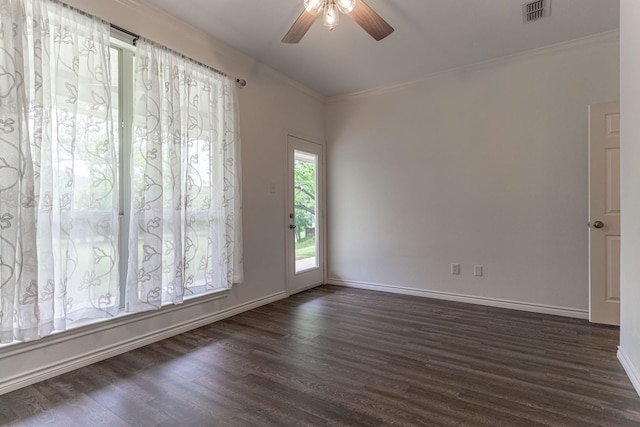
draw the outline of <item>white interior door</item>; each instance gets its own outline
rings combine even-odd
[[[620,112],[618,103],[591,105],[589,109],[589,149],[590,153],[589,168],[589,203],[590,225],[589,233],[590,255],[590,322],[619,325],[620,313]]]
[[[324,283],[324,190],[324,172],[323,149],[321,145],[292,136],[288,136],[288,178],[287,191],[288,197],[287,228],[288,232],[287,243],[287,291],[292,294]]]

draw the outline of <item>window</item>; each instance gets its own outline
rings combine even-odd
[[[34,340],[85,318],[110,318],[123,311],[133,312],[160,308],[165,303],[181,304],[183,298],[229,287],[242,280],[240,186],[240,145],[235,97],[230,79],[176,53],[143,39],[137,49],[110,37],[110,25],[56,1],[13,1],[0,7],[3,25],[0,29],[0,65],[5,71],[0,79],[0,273],[0,343]]]

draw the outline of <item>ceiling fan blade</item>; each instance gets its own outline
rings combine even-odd
[[[390,35],[395,29],[392,27],[369,6],[362,0],[358,0],[352,12],[347,15],[358,24],[373,37],[377,41],[379,41]]]
[[[307,32],[320,14],[315,15],[304,10],[289,30],[282,40],[283,43],[298,43],[303,37]]]

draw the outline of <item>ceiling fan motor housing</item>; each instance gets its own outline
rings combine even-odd
[[[356,1],[358,0],[304,0],[304,6],[306,11],[313,14],[317,14],[324,9],[328,9],[330,6],[335,7],[341,12],[345,14],[351,13],[355,7]]]

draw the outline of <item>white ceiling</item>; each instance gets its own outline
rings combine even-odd
[[[331,33],[317,20],[299,45],[287,45],[280,41],[302,10],[302,0],[147,0],[153,4],[205,31],[229,45],[326,96],[355,92],[375,87],[421,79],[432,73],[619,28],[619,0],[552,0],[552,16],[533,23],[523,24],[521,6],[526,0],[367,0],[365,1],[397,30],[379,43],[343,14],[339,25]]]

